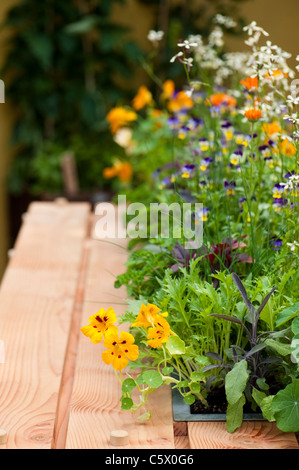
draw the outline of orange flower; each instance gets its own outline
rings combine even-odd
[[[235,98],[231,96],[224,93],[217,93],[209,96],[206,101],[206,104],[211,105],[216,107],[220,106],[235,107],[237,103]]]
[[[113,134],[117,132],[120,128],[125,126],[129,124],[131,122],[137,119],[137,115],[134,111],[121,107],[115,107],[110,110],[106,117],[106,120],[110,123],[110,127],[111,131]]]
[[[116,176],[121,180],[119,181],[127,182],[131,180],[133,171],[132,169],[132,165],[128,162],[121,162],[117,161],[112,167],[108,167],[103,170],[103,175],[105,179],[110,179]]]
[[[246,117],[249,121],[254,122],[260,119],[262,114],[261,110],[257,108],[251,108],[253,109],[249,109],[244,112],[245,117]]]
[[[172,112],[177,112],[183,109],[188,109],[193,108],[194,104],[191,98],[184,91],[180,91],[171,98],[168,103],[168,109]]]
[[[288,74],[279,70],[273,70],[270,75],[268,71],[265,76],[267,79],[276,78],[287,78],[288,76]]]
[[[279,133],[281,131],[281,127],[280,126],[277,122],[272,122],[274,123],[267,123],[263,124],[262,129],[266,134],[270,136],[271,135]]]
[[[170,326],[166,320],[161,316],[159,317],[157,322],[157,326],[153,328],[149,328],[147,337],[149,345],[154,348],[161,347],[163,343],[167,342],[168,339],[170,334],[172,334],[170,327]]]
[[[171,80],[166,80],[163,84],[162,89],[163,87],[163,93],[161,94],[161,98],[164,99],[168,99],[172,97],[175,91],[175,85],[173,81]]]
[[[147,328],[150,326],[154,326],[156,323],[159,317],[165,317],[169,314],[166,312],[160,314],[161,310],[160,308],[153,304],[148,303],[146,307],[144,304],[142,304],[135,323],[132,324],[132,327],[142,327]]]
[[[112,330],[108,330],[105,336],[104,346],[108,349],[102,353],[102,358],[104,362],[108,365],[112,364],[115,370],[120,370],[127,366],[130,360],[134,361],[138,358],[139,354],[138,346],[134,344],[135,340],[132,334],[122,331],[119,336],[117,328]]]
[[[139,87],[137,95],[134,97],[133,102],[133,106],[135,110],[139,110],[143,108],[147,105],[152,103],[153,99],[151,92],[149,91],[147,87],[143,86]]]
[[[296,155],[297,151],[296,146],[286,138],[279,144],[279,148],[282,154],[288,157],[292,157],[292,156]]]
[[[107,311],[102,308],[94,315],[89,318],[89,322],[90,324],[81,328],[81,332],[86,336],[90,338],[91,342],[96,344],[102,341],[104,334],[106,334],[109,329],[117,329],[117,327],[113,325],[117,320],[116,314],[110,306]]]
[[[257,76],[253,77],[249,77],[251,76],[247,77],[247,78],[240,81],[241,84],[244,85],[247,90],[250,91],[257,89],[258,85],[258,78]]]

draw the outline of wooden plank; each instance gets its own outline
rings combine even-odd
[[[192,422],[188,423],[188,434],[191,449],[299,449],[298,443],[294,433],[285,433],[279,430],[275,423],[263,422],[248,422],[243,422],[241,427],[233,433],[228,433],[226,429],[226,422]]]
[[[0,365],[0,427],[7,431],[7,443],[0,447],[11,449],[47,449],[51,447],[57,402],[71,317],[73,311],[84,240],[86,239],[90,208],[88,204],[68,204],[61,206],[54,203],[32,203],[26,215],[15,248],[2,282],[0,293],[0,335],[5,347],[5,363]]]
[[[121,411],[120,403],[121,390],[112,367],[105,364],[101,361],[101,353],[104,349],[103,344],[95,345],[90,342],[88,338],[80,336],[69,424],[66,443],[66,449],[110,449],[115,447],[110,445],[110,431],[121,428],[129,433],[129,445],[121,447],[130,449],[134,448],[151,449],[174,448],[174,442],[170,388],[166,387],[159,390],[150,397],[149,406],[152,413],[152,419],[144,424],[139,423],[130,411]],[[111,305],[118,316],[124,312],[126,293],[124,288],[114,289],[115,276],[125,271],[124,263],[127,259],[126,240],[114,240],[113,244],[106,240],[93,240],[91,244],[91,255],[85,294],[85,301],[81,325],[87,324],[89,316],[94,314],[102,307],[107,308]]]

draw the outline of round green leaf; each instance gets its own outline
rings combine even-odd
[[[129,378],[127,379],[125,379],[122,385],[122,392],[125,393],[131,393],[134,388],[136,387],[136,383],[133,379]]]
[[[133,404],[133,400],[130,398],[121,398],[121,409],[124,410],[128,410],[132,408]]]
[[[299,432],[299,379],[296,379],[290,384],[285,387],[285,389],[279,391],[274,397],[272,401],[272,406],[277,425],[278,428],[284,432]]]
[[[188,396],[184,397],[184,402],[189,405],[192,405],[195,401],[195,397],[192,395],[186,395]]]
[[[144,383],[146,383],[149,387],[153,388],[157,388],[163,384],[163,381],[160,373],[154,370],[152,371],[147,371],[143,372],[143,377]]]
[[[202,380],[204,376],[201,372],[192,372],[192,375],[191,373],[190,377],[193,382],[197,382]]]
[[[183,340],[182,340],[177,336],[170,336],[167,341],[166,343],[166,347],[170,355],[181,355],[185,353],[185,344]]]

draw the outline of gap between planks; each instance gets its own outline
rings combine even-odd
[[[57,405],[51,449],[64,449],[66,441],[69,419],[71,400],[72,395],[75,371],[78,346],[80,331],[80,326],[83,309],[88,268],[90,256],[90,248],[91,244],[90,237],[93,219],[92,214],[89,219],[86,236],[84,243],[83,251],[73,311],[70,325],[69,334],[64,363]]]

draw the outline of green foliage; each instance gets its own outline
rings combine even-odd
[[[14,28],[8,43],[8,53],[0,74],[6,81],[6,95],[18,112],[13,135],[13,142],[18,152],[12,169],[9,187],[11,192],[21,191],[27,186],[34,185],[34,191],[40,186],[50,191],[61,187],[57,173],[58,158],[57,148],[69,149],[74,143],[76,136],[82,136],[86,152],[91,158],[82,158],[82,144],[78,164],[83,188],[101,185],[102,171],[107,156],[101,154],[103,137],[107,142],[107,124],[105,117],[109,109],[117,102],[128,98],[131,93],[127,80],[132,76],[136,61],[142,53],[137,45],[127,39],[127,29],[111,21],[111,10],[116,0],[106,2],[87,0],[83,2],[50,0],[23,0],[10,9],[2,28]],[[91,156],[89,150],[89,141],[96,142],[98,154]],[[23,168],[30,167],[32,159],[35,159],[33,171],[28,170],[23,172]],[[48,160],[54,160],[48,163],[42,160],[46,153]],[[52,171],[56,174],[47,177],[46,173]],[[49,152],[48,140],[53,151]],[[116,147],[111,146],[110,153]]]

